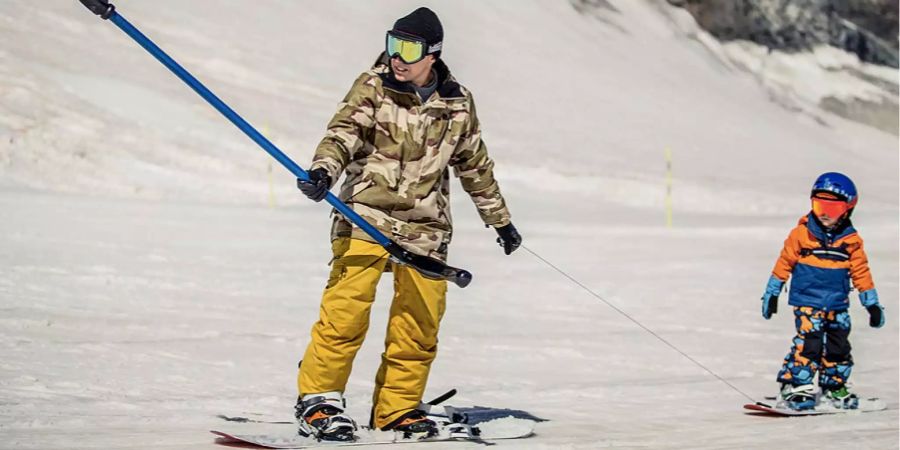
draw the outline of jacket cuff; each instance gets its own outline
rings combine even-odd
[[[508,216],[504,216],[506,217],[501,217],[498,221],[491,223],[487,223],[485,224],[494,228],[501,228],[511,223],[510,217]]]

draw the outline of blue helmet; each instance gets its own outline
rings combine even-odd
[[[855,186],[852,180],[845,175],[835,172],[829,172],[821,175],[817,178],[812,187],[811,196],[819,192],[827,192],[835,195],[848,203],[851,208],[855,206],[858,200],[858,194]]]

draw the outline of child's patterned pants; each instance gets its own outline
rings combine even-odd
[[[777,378],[779,382],[795,385],[812,384],[816,371],[819,370],[819,387],[825,389],[835,389],[844,385],[850,377],[853,364],[850,345],[848,338],[851,328],[851,323],[848,311],[824,311],[809,307],[795,307],[794,311],[797,334],[793,339],[793,345],[786,357]]]

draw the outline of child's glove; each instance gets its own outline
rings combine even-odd
[[[773,314],[777,313],[778,297],[784,284],[785,283],[773,275],[769,279],[764,295],[762,297],[762,315],[764,319],[769,320]]]
[[[870,289],[859,294],[860,302],[867,310],[870,316],[869,321],[870,326],[874,328],[881,328],[884,324],[884,309],[879,303],[877,291],[874,289]]]

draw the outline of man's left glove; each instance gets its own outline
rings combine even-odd
[[[875,289],[870,289],[859,294],[860,302],[867,310],[869,314],[869,325],[874,328],[881,328],[884,324],[884,308],[880,305],[877,292]]]
[[[498,235],[497,241],[504,250],[504,254],[508,255],[517,249],[522,243],[522,238],[512,223],[510,223],[502,227],[495,228]]]
[[[331,179],[326,170],[322,168],[317,168],[308,172],[308,181],[297,178],[297,185],[304,195],[317,202],[319,202],[325,198],[329,190],[331,183]]]

